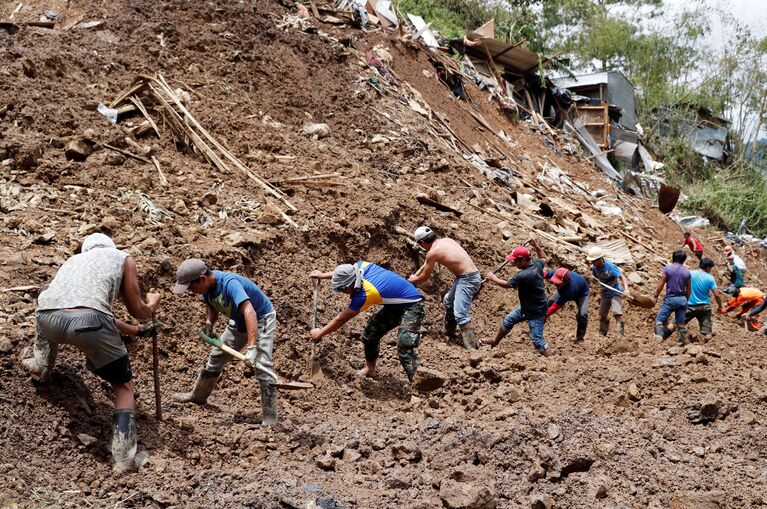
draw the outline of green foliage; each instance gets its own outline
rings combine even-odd
[[[767,180],[759,170],[749,167],[740,170],[730,167],[716,173],[710,178],[693,185],[685,190],[690,197],[683,205],[685,209],[711,218],[720,220],[721,225],[731,230],[736,228],[742,219],[746,219],[748,229],[756,235],[763,237],[767,235]]]

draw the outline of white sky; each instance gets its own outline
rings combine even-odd
[[[697,7],[708,8],[718,8],[731,14],[735,19],[748,27],[755,36],[762,38],[767,36],[767,0],[664,0],[668,13],[678,13],[683,10]],[[728,32],[728,27],[722,27],[716,20],[717,16],[713,16],[712,31],[707,42],[718,48],[722,47],[725,43]]]

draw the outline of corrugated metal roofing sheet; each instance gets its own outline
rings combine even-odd
[[[471,57],[483,60],[487,60],[487,54],[484,49],[486,45],[487,51],[491,56],[496,66],[501,66],[509,70],[521,73],[527,72],[534,69],[538,64],[538,54],[533,52],[496,39],[484,38],[477,44],[473,46],[467,45],[466,50]]]

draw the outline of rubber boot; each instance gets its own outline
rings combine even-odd
[[[38,382],[46,382],[50,379],[55,363],[58,345],[48,342],[39,332],[36,337],[33,349],[32,357],[22,359],[21,363]],[[25,352],[29,353],[28,347]]]
[[[172,397],[175,402],[186,403],[205,404],[207,400],[221,376],[221,373],[215,373],[202,369],[199,373],[194,386],[191,392],[183,393],[175,393]]]
[[[679,346],[684,346],[686,343],[686,328],[682,327],[678,327],[678,340]]]
[[[654,331],[653,338],[658,341],[662,341],[666,338],[665,334],[666,330],[662,323],[660,324],[656,323],[654,327]]]
[[[277,399],[278,390],[265,381],[259,381],[260,387],[262,407],[262,424],[271,426],[276,424],[278,422]]]
[[[112,455],[115,461],[114,471],[118,474],[135,470],[137,468],[134,460],[137,450],[137,442],[134,411],[130,409],[116,409],[113,414],[113,434],[111,448]]]
[[[476,341],[476,335],[474,329],[469,324],[461,326],[462,334],[463,344],[466,349],[473,350],[477,350]]]
[[[454,317],[449,315],[446,315],[444,320],[446,336],[450,339],[454,339],[456,334],[457,324]]]
[[[600,320],[599,331],[602,336],[606,336],[608,334],[609,328],[609,320]]]
[[[676,325],[673,324],[668,327],[664,329],[662,339],[665,340],[671,337],[671,336],[676,329]]]
[[[616,326],[616,335],[621,338],[624,334],[624,322],[622,321],[617,321]]]
[[[588,319],[586,318],[576,317],[577,324],[575,342],[582,342],[585,338],[586,330],[587,332]]]

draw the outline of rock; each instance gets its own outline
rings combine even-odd
[[[336,465],[336,459],[326,453],[325,455],[321,456],[316,459],[316,465],[321,469],[327,471],[335,471]]]
[[[476,368],[480,365],[484,358],[485,352],[478,350],[474,350],[470,352],[469,363],[471,367]]]
[[[344,446],[335,446],[331,445],[327,450],[327,454],[335,458],[342,458],[344,454],[345,448]]]
[[[181,215],[187,215],[189,211],[188,207],[183,199],[177,199],[174,203],[171,209],[174,213]]]
[[[382,135],[378,134],[374,136],[373,136],[368,144],[373,145],[380,144],[385,145],[391,142],[390,141],[390,140]]]
[[[69,142],[65,147],[65,155],[68,160],[85,161],[92,152],[91,146],[81,139],[76,139]]]
[[[530,505],[531,509],[552,509],[553,505],[553,500],[551,496],[547,495],[532,495],[530,501]]]
[[[638,342],[634,340],[630,340],[625,338],[620,338],[613,341],[606,346],[603,350],[605,354],[612,355],[623,353],[633,352],[638,351],[639,347]]]
[[[755,423],[756,422],[756,418],[754,413],[750,411],[746,410],[742,410],[741,413],[741,417],[746,424],[750,425]]]
[[[121,229],[123,225],[116,217],[111,215],[108,215],[103,217],[100,223],[100,228],[110,233],[114,233]]]
[[[685,353],[694,357],[698,356],[703,354],[703,347],[699,345],[692,344],[685,346]]]
[[[607,487],[605,486],[606,485],[601,483],[597,485],[597,486],[595,494],[595,498],[599,499],[603,499],[607,497],[608,493]]]
[[[306,123],[300,131],[300,134],[314,139],[322,139],[330,135],[330,128],[328,124],[322,123]]]
[[[411,485],[411,480],[407,477],[406,473],[399,469],[386,479],[386,487],[390,489],[409,489]]]
[[[703,447],[697,446],[699,447],[694,447],[692,450],[694,454],[698,457],[703,458],[705,455],[705,450]]]
[[[87,447],[88,446],[96,442],[97,440],[96,438],[87,434],[83,433],[77,435],[78,440],[84,445]]]
[[[36,69],[35,65],[31,60],[27,58],[23,58],[21,61],[22,71],[25,76],[29,78],[36,78]]]
[[[639,285],[643,283],[643,280],[642,275],[636,272],[632,272],[627,274],[627,279],[634,285]]]
[[[392,446],[391,449],[393,458],[398,461],[419,462],[422,458],[422,451],[413,443],[403,443],[401,444]]]
[[[515,387],[510,387],[506,392],[505,396],[506,396],[507,401],[508,401],[512,403],[519,401],[521,397],[519,390]]]
[[[438,371],[427,368],[419,367],[413,379],[413,387],[417,390],[423,392],[430,392],[438,389],[443,386],[446,380],[445,375]]]
[[[149,453],[148,452],[144,450],[139,452],[135,455],[134,460],[135,465],[139,468],[143,466],[149,461],[150,457]]]
[[[627,389],[627,397],[632,401],[637,401],[641,400],[642,396],[639,389],[635,383],[630,383]]]
[[[56,233],[52,231],[48,231],[45,233],[40,235],[33,240],[33,243],[37,244],[41,244],[41,245],[50,243],[55,237]]]
[[[440,486],[439,495],[444,507],[451,509],[490,509],[495,507],[496,497],[495,492],[485,485],[473,482],[460,482],[453,479],[447,479],[442,482]]]
[[[514,235],[512,231],[507,229],[505,229],[501,231],[501,234],[504,240],[508,240],[512,238]]]
[[[561,430],[559,426],[553,423],[550,423],[548,427],[548,432],[550,440],[554,441],[561,437]]]
[[[360,459],[362,455],[357,450],[351,449],[345,449],[343,453],[343,458],[344,462],[348,463],[352,463]]]
[[[717,490],[708,492],[695,492],[691,491],[685,492],[677,492],[672,497],[668,509],[721,509],[726,507],[726,492]]]
[[[5,338],[0,338],[0,353],[7,353],[11,351],[13,347],[12,343],[9,339]]]
[[[711,394],[707,394],[701,402],[700,411],[699,411],[701,419],[711,420],[716,419],[719,415],[720,411],[724,406],[724,402],[715,395]]]
[[[285,221],[284,217],[280,209],[275,205],[271,203],[267,203],[262,212],[258,217],[257,222],[261,224],[275,225],[279,225],[284,223]]]
[[[530,469],[528,473],[528,481],[532,483],[536,482],[536,481],[545,478],[546,472],[543,467],[539,463],[535,463]]]

